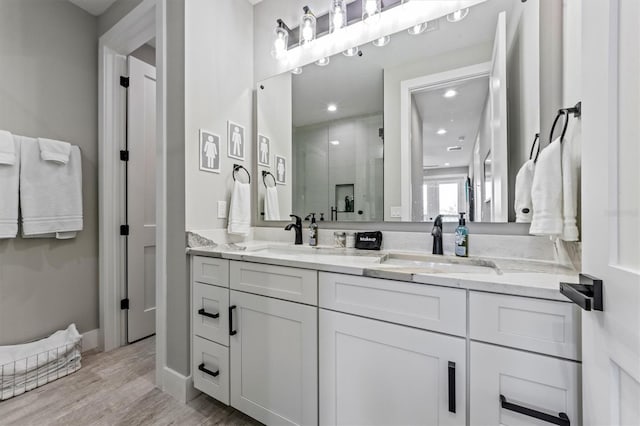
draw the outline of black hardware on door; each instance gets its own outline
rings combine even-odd
[[[448,392],[449,412],[456,413],[456,386],[455,382],[456,376],[456,366],[455,362],[448,361]]]
[[[597,278],[584,274],[579,274],[579,284],[560,282],[560,292],[582,308],[587,311],[595,310],[599,311],[603,311],[603,281]]]
[[[219,375],[219,370],[213,371],[210,370],[206,368],[204,363],[203,363],[198,366],[198,368],[199,370],[213,377],[215,377]]]
[[[512,403],[507,401],[503,395],[500,395],[501,408],[508,410],[544,421],[550,423],[563,426],[570,426],[570,421],[566,413],[560,413],[557,417],[552,415],[529,408]]]
[[[229,307],[229,335],[232,336],[236,334],[237,334],[237,330],[234,330],[233,325],[233,310],[236,309],[236,305],[233,305]]]
[[[213,318],[215,319],[219,317],[219,313],[212,314],[205,311],[205,309],[199,309],[198,312],[198,314],[206,317]]]

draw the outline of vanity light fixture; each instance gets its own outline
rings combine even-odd
[[[380,18],[382,7],[382,0],[362,0],[362,20],[366,23],[371,23],[375,21]]]
[[[330,33],[333,33],[345,27],[347,23],[347,11],[346,4],[345,0],[330,0],[329,18],[330,28]]]
[[[274,58],[279,59],[283,58],[286,54],[288,47],[289,29],[285,23],[281,19],[277,19],[277,26],[274,31],[274,39],[273,48],[271,53]]]
[[[300,46],[308,46],[316,37],[316,19],[314,14],[313,14],[308,6],[303,7],[304,14],[302,15],[300,27],[299,31],[300,33]]]
[[[458,93],[455,89],[449,89],[447,90],[446,90],[443,96],[443,97],[447,98],[451,98],[455,97]]]
[[[344,51],[343,54],[348,57],[352,57],[357,55],[360,51],[359,47],[357,46],[353,47],[352,47]]]
[[[297,75],[301,74],[303,70],[302,69],[301,67],[296,67],[291,70],[291,73]]]
[[[438,129],[436,133],[439,135],[443,135],[447,133],[447,130],[443,128],[439,128],[441,129]]]
[[[327,111],[332,112],[336,112],[337,110],[337,105],[332,103],[327,106]]]
[[[469,8],[465,8],[456,11],[447,15],[446,18],[448,22],[452,22],[453,23],[458,22],[466,18],[469,12]]]
[[[390,41],[390,36],[383,36],[373,41],[372,44],[377,47],[382,47],[387,45]]]
[[[428,26],[428,25],[427,21],[423,23],[414,25],[414,26],[408,29],[408,33],[412,35],[417,35],[422,34],[426,30]]]
[[[320,59],[315,63],[319,66],[325,66],[329,64],[330,62],[330,61],[329,57],[325,57]]]

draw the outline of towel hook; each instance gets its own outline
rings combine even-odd
[[[569,115],[568,114],[567,109],[560,109],[557,114],[552,126],[549,138],[549,143],[553,142],[553,137],[557,123],[561,116],[565,116],[563,128],[560,138],[560,142],[561,144],[564,139],[564,138],[567,128],[569,119]]]
[[[275,177],[271,172],[264,170],[262,172],[263,182],[265,187],[269,187],[266,182],[266,178],[267,176],[271,176],[273,180],[274,184],[273,186],[274,188],[277,184]]]
[[[530,160],[533,159],[533,162],[536,163],[540,152],[540,133],[536,133],[532,144],[530,153],[529,158]],[[535,154],[535,158],[533,158],[534,150],[534,149],[537,145],[537,149]]]
[[[251,176],[248,170],[243,166],[238,164],[234,164],[233,166],[233,170],[232,174],[234,181],[236,180],[236,176],[235,173],[239,170],[241,169],[245,171],[247,175],[249,185],[251,182]]]

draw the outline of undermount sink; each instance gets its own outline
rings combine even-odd
[[[500,274],[501,272],[494,262],[488,260],[472,258],[463,258],[450,256],[419,254],[397,253],[387,253],[381,260],[381,265],[385,267],[408,269],[415,273],[493,273]]]

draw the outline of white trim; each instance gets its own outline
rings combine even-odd
[[[401,221],[411,221],[412,192],[411,189],[411,169],[410,165],[411,157],[411,95],[413,91],[427,88],[431,86],[439,85],[458,80],[476,78],[484,75],[488,76],[491,70],[491,62],[485,62],[469,66],[401,81],[400,94],[400,103],[401,111],[400,116],[401,140]]]
[[[119,76],[126,71],[123,58],[154,37],[156,41],[157,95],[157,184],[156,208],[157,212],[156,247],[156,385],[162,389],[163,369],[165,364],[166,330],[165,320],[166,300],[166,272],[163,268],[166,251],[166,39],[166,0],[143,0],[140,4],[99,39],[99,258],[100,337],[98,342],[104,351],[115,349],[124,343],[123,322],[124,317],[119,308],[122,278],[124,277],[122,257],[124,242],[117,232],[124,209],[122,201],[124,188],[120,176],[121,165],[117,154],[124,135],[124,93],[119,86]]]
[[[95,349],[99,346],[99,329],[96,329],[89,331],[82,334],[82,352],[84,352]]]
[[[198,396],[201,392],[194,388],[192,376],[184,376],[169,367],[164,367],[164,375],[163,379],[164,387],[164,391],[182,403],[186,403]]]

